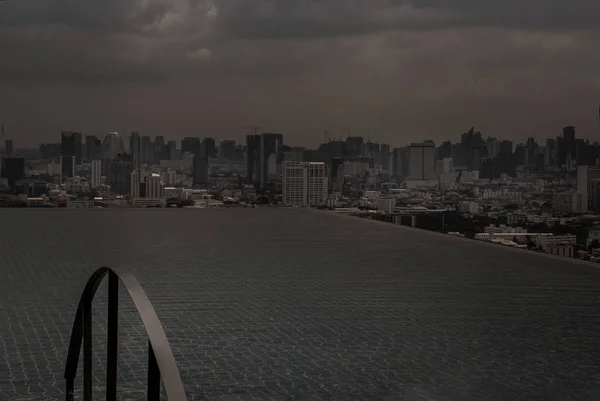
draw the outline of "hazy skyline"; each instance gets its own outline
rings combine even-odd
[[[539,138],[558,136],[564,125],[576,125],[578,136],[600,141],[598,109],[600,98],[600,54],[595,50],[600,39],[600,3],[587,0],[476,1],[472,0],[323,0],[319,1],[301,0],[89,0],[84,3],[73,0],[10,0],[0,3],[0,94],[0,121],[6,126],[6,133],[19,147],[60,140],[60,130],[73,130],[102,136],[112,130],[127,136],[130,131],[176,139],[191,135],[240,140],[247,132],[245,126],[259,124],[267,131],[282,132],[288,144],[313,146],[324,140],[325,129],[333,137],[357,134],[397,146],[420,139],[454,140],[473,125],[485,135],[517,140],[532,136]]]

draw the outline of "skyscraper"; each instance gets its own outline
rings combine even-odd
[[[61,156],[71,156],[75,158],[74,161],[76,165],[80,165],[82,160],[82,153],[83,149],[82,144],[82,133],[63,131],[61,133]]]
[[[247,179],[249,183],[256,183],[260,182],[260,166],[260,157],[261,135],[246,135],[246,145],[247,175]]]
[[[133,164],[135,169],[140,169],[142,162],[142,155],[141,140],[140,136],[138,132],[131,132],[129,139],[129,152],[132,156]]]
[[[264,133],[260,135],[260,152],[259,171],[260,189],[265,188],[269,179],[268,175],[269,171],[269,162],[271,155],[275,155],[277,163],[281,163],[282,157],[283,135],[276,133]]]
[[[110,159],[116,159],[120,155],[124,155],[125,153],[123,140],[119,133],[115,132],[109,132],[105,137],[102,143],[102,157]]]
[[[425,141],[422,143],[414,143],[410,145],[410,181],[428,181],[436,179],[435,172],[435,145],[433,141]]]
[[[202,156],[202,143],[199,137],[185,137],[181,142],[181,146],[182,154],[188,152],[194,155]]]
[[[207,185],[209,180],[208,161],[208,157],[204,156],[194,155],[193,164],[193,180],[194,184],[199,185]]]
[[[101,160],[92,160],[91,163],[91,186],[92,188],[96,188],[100,186],[101,182],[102,170],[102,164]]]
[[[236,142],[233,140],[225,140],[220,142],[220,150],[219,148],[220,157],[226,160],[234,160],[235,158],[235,154]]]
[[[1,177],[6,179],[10,188],[14,188],[17,181],[23,179],[25,175],[25,158],[16,158],[6,157],[1,159],[0,172]]]
[[[107,161],[107,180],[112,192],[123,195],[129,194],[131,189],[131,174],[133,170],[133,164],[131,161],[117,160]]]
[[[282,169],[283,203],[288,205],[305,206],[318,206],[324,204],[328,193],[328,175],[326,163],[320,162],[308,162],[284,161]]]
[[[170,141],[167,143],[168,155],[168,159],[171,160],[176,160],[178,159],[177,152],[177,145],[175,141]]]
[[[61,167],[60,172],[60,182],[61,184],[65,182],[67,178],[74,177],[76,169],[76,160],[75,156],[60,156],[60,163]]]
[[[204,153],[203,156],[206,156],[210,158],[214,158],[217,157],[217,152],[215,140],[214,138],[206,137],[203,142]]]
[[[8,157],[12,157],[13,153],[13,140],[7,140],[9,139],[5,140],[5,156]]]
[[[89,135],[85,137],[84,155],[84,159],[87,161],[98,160],[101,156],[102,150],[101,143],[100,139],[93,135]]]
[[[141,160],[140,164],[145,164],[153,162],[154,153],[152,141],[149,136],[142,136],[141,139],[140,151],[141,155],[140,160]]]

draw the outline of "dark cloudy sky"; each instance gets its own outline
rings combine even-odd
[[[558,135],[563,125],[577,125],[578,135],[600,139],[597,106],[600,99],[600,0],[108,0],[8,0],[0,4],[0,120],[19,145],[33,145],[40,141],[58,141],[61,129],[101,135],[113,130],[179,138],[188,135],[241,139],[248,125],[258,124],[270,131],[283,132],[287,143],[312,146],[323,140],[326,129],[332,137],[355,133],[397,145],[422,138],[455,139],[474,124],[483,134],[517,140],[531,135],[541,138]]]

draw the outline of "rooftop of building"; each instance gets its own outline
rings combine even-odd
[[[190,400],[209,399],[410,399],[411,394],[418,399],[596,399],[600,393],[600,303],[600,272],[591,264],[321,211],[292,208],[249,209],[73,210],[0,210],[0,337],[0,400],[52,400],[64,398],[63,370],[68,340],[79,296],[90,274],[100,265],[113,266],[133,272],[143,285],[160,318],[172,346]],[[132,304],[122,297],[120,318],[119,399],[142,399],[145,391],[146,335]],[[94,302],[95,392],[100,399],[105,357],[106,296],[104,284]]]

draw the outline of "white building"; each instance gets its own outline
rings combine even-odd
[[[307,162],[285,161],[283,164],[282,185],[283,183],[283,203],[288,205],[309,206],[317,206],[325,204],[328,192],[328,174],[326,165],[322,162]]]
[[[131,194],[132,198],[153,198],[157,199],[164,198],[164,187],[161,175],[140,170],[134,170],[131,175]]]
[[[91,162],[91,186],[92,188],[96,188],[100,186],[102,182],[101,181],[101,176],[102,164],[101,160],[94,160],[92,161]]]
[[[145,198],[156,198],[156,199],[164,197],[164,188],[160,174],[151,174],[145,178],[146,189]]]
[[[431,181],[436,179],[435,170],[435,145],[433,141],[426,141],[422,143],[414,143],[410,145],[410,171],[409,180],[416,181]]]

